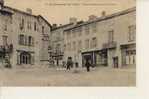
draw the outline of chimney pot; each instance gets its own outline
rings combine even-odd
[[[2,9],[4,5],[4,0],[0,0],[0,9]]]
[[[91,21],[97,19],[97,16],[93,15],[90,15],[89,17],[89,21]]]
[[[57,28],[57,24],[53,24],[52,27],[53,29]]]
[[[70,23],[76,24],[77,22],[77,18],[73,17],[72,17],[69,19]]]
[[[103,17],[106,16],[106,11],[102,11],[101,13]]]
[[[31,8],[27,8],[26,11],[28,14],[32,14],[32,9]]]

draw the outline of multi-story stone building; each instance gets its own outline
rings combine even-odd
[[[3,47],[4,47],[4,51],[8,45],[8,48],[11,48],[11,50],[9,54],[9,62],[12,68],[26,68],[42,66],[46,66],[50,63],[48,61],[49,57],[48,53],[49,39],[51,29],[51,25],[40,15],[36,15],[38,16],[32,14],[32,10],[28,8],[26,12],[15,9],[10,7],[4,6],[4,4],[3,0],[1,0],[2,2],[0,3],[1,7],[0,11],[1,13],[0,19],[3,24],[0,24],[1,27],[4,27],[2,28],[0,28],[0,41],[1,43],[2,40],[3,44],[0,43]],[[4,55],[1,59],[1,60],[6,61],[6,55]],[[5,54],[5,51],[1,52],[1,53]],[[0,62],[3,64],[6,62]]]
[[[52,48],[50,52],[51,53],[50,55],[51,59],[54,63],[54,64],[58,66],[59,65],[63,65],[64,48],[64,46],[66,46],[64,43],[64,34],[63,34],[65,29],[71,28],[71,27],[75,26],[75,25],[80,23],[79,21],[78,23],[76,18],[70,18],[69,22],[70,21],[68,24],[62,25],[60,23],[59,27],[57,24],[53,24],[51,34],[51,48]]]
[[[75,26],[71,28],[64,30],[64,44],[66,45],[64,49],[64,58],[66,61],[68,57],[72,57],[72,58],[74,62],[78,62],[80,66],[84,65],[86,61],[91,61],[92,66],[106,66],[118,68],[119,67],[124,67],[128,65],[130,66],[131,65],[135,66],[136,62],[136,38],[136,8],[130,8],[130,9],[109,15],[108,14],[107,16],[105,12],[103,12],[101,17],[95,17],[94,15],[90,16],[90,17],[89,21],[83,23]]]
[[[136,61],[135,57],[136,55],[136,42],[135,38],[136,32],[136,8],[127,9],[127,10],[116,13],[109,15],[103,12],[101,17],[97,17],[93,15],[89,17],[89,20],[85,22],[77,22],[76,18],[71,18],[70,23],[65,25],[55,26],[56,25],[51,26],[41,15],[33,15],[31,9],[27,9],[27,12],[21,11],[10,7],[4,6],[4,1],[0,0],[0,67],[5,67],[3,66],[16,68],[18,67],[22,68],[39,67],[43,66],[44,67],[49,65],[49,60],[57,65],[62,65],[62,62],[67,60],[68,57],[72,57],[73,61],[79,63],[79,66],[83,66],[87,60],[91,62],[93,66],[100,66],[119,67],[123,67],[129,65],[134,65],[135,67]],[[50,54],[50,59],[48,58]]]
[[[12,30],[12,13],[8,11],[2,9],[3,7],[3,2],[4,4],[3,0],[1,0],[0,3],[0,66],[4,64],[1,63],[7,63],[6,67],[7,66],[11,63],[9,63],[10,57],[12,53],[12,49],[13,47],[11,41],[12,43],[12,38],[10,37],[14,34],[11,34]],[[5,62],[4,60],[5,57]]]

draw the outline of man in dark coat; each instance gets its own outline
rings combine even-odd
[[[89,59],[87,59],[85,65],[87,69],[87,72],[90,72],[90,68],[91,64]]]
[[[72,59],[71,57],[68,57],[67,64],[67,70],[70,70],[73,64]]]

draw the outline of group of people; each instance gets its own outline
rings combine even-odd
[[[64,63],[63,62],[63,66],[66,67],[67,70],[71,70],[71,69],[75,64],[76,69],[77,68],[79,67],[79,63],[77,62],[73,63],[75,62],[73,62],[71,57],[68,57],[66,64]],[[87,70],[87,72],[90,72],[91,62],[90,60],[86,60],[85,65],[85,66]],[[67,66],[65,66],[65,65],[66,65]]]

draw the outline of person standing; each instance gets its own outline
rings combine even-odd
[[[67,64],[67,68],[65,69],[70,70],[72,65],[73,65],[72,58],[70,57],[68,57]]]
[[[66,66],[66,62],[64,61],[61,63],[63,64],[63,68],[67,67]]]
[[[87,59],[85,65],[87,69],[87,72],[90,72],[90,68],[91,64],[89,59]]]

